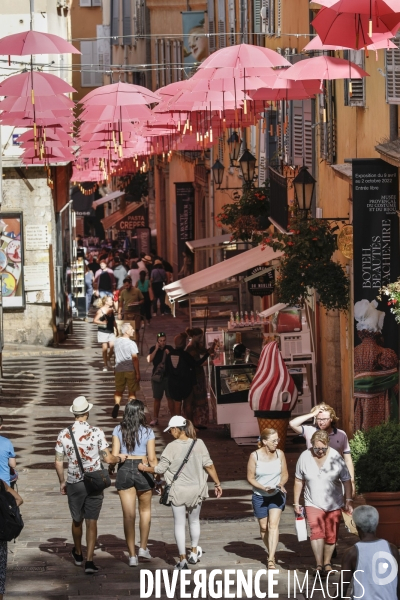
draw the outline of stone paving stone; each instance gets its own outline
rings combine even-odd
[[[139,597],[139,578],[141,569],[172,569],[177,559],[171,509],[160,505],[158,495],[152,498],[152,524],[148,547],[155,558],[151,561],[140,560],[139,568],[129,568],[119,498],[114,488],[107,490],[98,526],[98,544],[94,557],[101,571],[93,576],[85,575],[83,569],[75,566],[70,554],[72,549],[71,524],[66,497],[60,495],[54,464],[54,446],[59,430],[71,423],[69,407],[76,396],[83,394],[95,404],[89,422],[103,428],[109,442],[116,422],[111,418],[114,386],[113,373],[102,373],[101,351],[97,343],[96,329],[91,323],[75,322],[73,335],[60,348],[35,351],[31,348],[10,348],[4,355],[2,414],[5,420],[2,433],[11,439],[15,447],[20,478],[17,484],[24,501],[21,511],[26,525],[16,544],[9,544],[9,569],[6,598],[33,598],[44,600],[56,597],[60,600],[80,599],[117,600],[130,597]],[[229,437],[225,427],[212,424],[199,434],[208,447],[223,485],[224,494],[221,500],[212,499],[213,483],[209,485],[210,499],[203,504],[201,516],[202,531],[200,543],[205,551],[200,563],[193,569],[265,569],[266,554],[251,507],[251,491],[245,478],[248,456],[254,448],[250,446],[238,446]],[[277,554],[280,586],[284,586],[288,569],[305,569],[315,565],[309,542],[298,543],[295,535],[292,502],[292,487],[294,468],[298,455],[304,448],[288,441],[286,454],[291,478],[288,487],[288,505],[282,517],[280,541]],[[155,343],[157,331],[165,331],[170,344],[175,335],[186,328],[187,324],[182,318],[157,317],[146,330],[143,343],[144,355],[140,357],[143,390],[137,396],[144,401],[148,412],[152,417],[151,370],[145,359],[148,349]],[[158,455],[171,439],[163,430],[169,420],[165,399],[161,407],[159,426],[155,428]],[[355,539],[342,528],[338,556]],[[13,378],[22,371],[29,371],[34,377]]]

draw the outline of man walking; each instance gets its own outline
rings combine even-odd
[[[141,319],[140,312],[140,307],[144,302],[144,297],[142,293],[139,289],[132,286],[132,280],[128,275],[124,280],[124,286],[119,296],[118,305],[118,318],[135,322],[135,328],[137,337],[139,332]]]
[[[72,554],[76,565],[80,566],[83,561],[82,549],[83,519],[86,523],[86,536],[87,554],[85,566],[85,573],[89,574],[96,573],[99,569],[94,565],[93,558],[95,545],[97,537],[97,522],[103,502],[103,492],[94,494],[87,493],[83,478],[76,456],[73,442],[69,428],[65,428],[60,433],[57,440],[55,450],[55,466],[59,480],[61,494],[68,496],[68,503],[72,519],[72,535],[74,543]],[[99,428],[90,426],[88,422],[89,411],[94,407],[83,395],[75,399],[69,411],[75,415],[75,421],[71,428],[79,451],[84,471],[97,471],[102,468],[101,461],[110,464],[116,464],[122,462],[122,456],[113,456],[108,449],[108,445],[103,431]],[[63,461],[66,456],[68,463],[68,469],[67,482],[65,482]]]
[[[116,289],[119,290],[124,286],[123,282],[125,278],[127,275],[127,271],[125,267],[121,262],[120,257],[117,255],[114,260],[114,275],[116,282]]]
[[[10,477],[10,468],[15,469],[16,465],[15,451],[14,450],[13,445],[9,439],[5,437],[0,435],[0,479],[9,485],[11,484]],[[3,419],[0,415],[0,430],[2,429]]]
[[[117,418],[123,394],[126,386],[128,386],[129,400],[136,400],[136,392],[140,390],[140,373],[138,355],[138,348],[135,342],[130,339],[133,335],[134,331],[130,323],[123,323],[121,327],[122,336],[116,339],[114,346],[115,358],[115,404],[112,412],[112,416],[115,420]]]
[[[96,272],[94,282],[94,287],[98,292],[101,299],[104,296],[109,296],[113,297],[113,292],[116,287],[116,283],[113,270],[107,267],[107,263],[102,259],[100,262],[100,269]]]
[[[352,517],[357,529],[360,539],[354,546],[346,550],[344,554],[341,567],[342,571],[343,591],[342,597],[346,599],[348,586],[354,573],[352,597],[379,600],[400,600],[400,579],[398,573],[400,564],[399,557],[399,551],[395,545],[384,540],[376,537],[376,531],[379,521],[379,513],[374,507],[366,505],[355,508]]]

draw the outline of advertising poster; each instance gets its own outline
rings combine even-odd
[[[208,40],[205,29],[205,15],[203,11],[192,11],[188,12],[182,12],[183,34],[183,54],[184,66],[188,67],[185,74],[190,75],[190,69],[202,62],[209,56],[209,47]]]
[[[177,234],[178,262],[179,270],[182,268],[184,259],[187,253],[187,249],[186,242],[194,239],[194,188],[192,182],[187,182],[183,183],[176,183],[176,212]]]
[[[0,213],[0,269],[3,303],[4,308],[20,308],[25,307],[25,296],[23,272],[23,226],[21,213]]]
[[[389,416],[398,418],[398,327],[384,296],[379,301],[380,289],[399,278],[399,219],[397,215],[398,205],[398,169],[380,159],[353,159],[353,207],[354,229],[354,315],[355,321],[354,344],[354,407],[355,429],[365,429],[388,420]]]

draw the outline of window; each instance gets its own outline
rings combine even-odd
[[[365,78],[360,79],[347,79],[344,83],[344,100],[345,106],[358,107],[365,107],[366,103],[366,96],[365,92],[366,88]],[[345,52],[344,57],[357,65],[363,69],[365,68],[365,56],[363,50],[349,50]]]
[[[209,47],[210,53],[214,52],[216,49],[215,23],[215,17],[214,0],[208,0],[208,21],[209,43]]]
[[[81,87],[95,87],[103,85],[103,73],[99,64],[98,47],[98,41],[80,41],[81,59]]]
[[[228,6],[229,22],[229,30],[230,34],[229,38],[230,42],[230,45],[235,45],[236,43],[236,34],[235,36],[236,28],[236,20],[235,11],[236,7],[235,4],[235,0],[229,0]]]
[[[225,24],[225,0],[218,0],[218,40],[219,48],[226,48],[226,39],[225,35],[226,31]]]
[[[270,35],[274,34],[275,28],[274,17],[275,19],[275,0],[254,0],[254,33],[262,33]]]
[[[102,0],[80,0],[78,4],[82,7],[101,7],[102,5]]]
[[[318,116],[320,139],[320,158],[327,161],[330,164],[334,164],[336,157],[336,130],[335,111],[334,82],[330,81],[326,81],[325,84],[326,87],[324,92],[318,95],[319,101],[318,108],[319,118]]]
[[[112,45],[119,45],[121,40],[120,36],[119,25],[119,0],[114,0],[111,4],[111,27]]]
[[[131,4],[131,0],[123,0],[122,8],[123,10],[123,18],[122,22],[123,26],[123,45],[132,45],[132,21]]]
[[[311,171],[313,166],[313,128],[312,101],[309,99],[302,101],[297,100],[291,103],[290,142],[290,150],[291,162],[293,166],[302,166],[304,163]]]
[[[248,5],[247,0],[240,0],[240,30],[242,34],[240,41],[237,41],[237,43],[248,43],[248,35],[247,37],[248,29]]]
[[[396,49],[385,50],[386,74],[386,101],[390,104],[400,104],[400,50],[396,48]],[[398,33],[394,41],[397,46],[400,42],[400,33]]]

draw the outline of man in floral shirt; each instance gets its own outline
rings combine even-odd
[[[84,572],[90,574],[99,571],[93,561],[94,549],[97,537],[97,522],[103,502],[103,491],[99,494],[87,494],[81,471],[76,456],[70,430],[66,428],[59,433],[55,449],[56,454],[55,466],[60,483],[60,493],[68,496],[68,503],[72,519],[72,533],[74,544],[72,555],[76,565],[80,566],[83,561],[81,541],[83,532],[83,521],[85,518],[86,526],[87,555]],[[83,395],[74,400],[70,410],[76,417],[72,429],[77,447],[79,451],[84,471],[88,472],[100,470],[102,466],[101,461],[111,464],[115,464],[125,460],[125,455],[113,456],[108,449],[108,445],[103,431],[99,428],[90,426],[87,420],[93,404],[89,403]],[[68,463],[67,481],[65,483],[63,462],[66,456]]]

